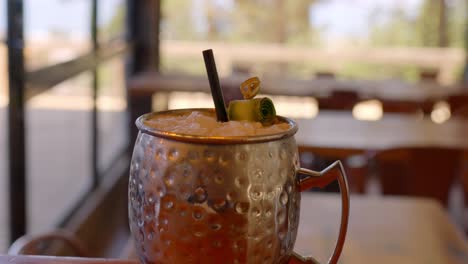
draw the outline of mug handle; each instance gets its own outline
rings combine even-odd
[[[309,176],[299,181],[299,190],[302,192],[313,187],[318,187],[323,188],[335,180],[338,180],[341,194],[342,208],[340,230],[334,251],[327,263],[332,264],[336,264],[341,254],[345,240],[347,231],[350,207],[349,190],[345,172],[342,164],[339,160],[335,162],[320,172],[314,171],[308,169],[300,168],[297,172]],[[289,261],[289,264],[318,264],[320,263],[311,257],[304,257],[294,252],[293,252]]]

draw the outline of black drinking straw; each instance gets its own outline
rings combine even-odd
[[[203,55],[210,86],[213,100],[214,102],[217,119],[220,122],[227,122],[228,118],[226,110],[222,91],[221,89],[218,75],[212,49],[208,49],[203,51]]]

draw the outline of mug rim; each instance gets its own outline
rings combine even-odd
[[[176,113],[181,114],[188,112],[196,111],[214,113],[214,109],[210,108],[190,108],[186,109],[177,109],[146,113],[137,118],[135,123],[141,134],[142,132],[153,136],[177,141],[204,144],[235,144],[256,143],[274,141],[291,137],[297,132],[298,128],[297,123],[290,119],[282,116],[276,116],[281,121],[289,124],[290,128],[282,132],[264,135],[246,136],[205,136],[185,134],[166,131],[150,127],[144,124],[145,121],[157,115],[172,114]]]

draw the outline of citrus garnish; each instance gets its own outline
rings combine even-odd
[[[255,97],[258,93],[260,89],[260,81],[258,77],[252,77],[243,82],[240,86],[240,90],[245,100],[246,99],[251,99]]]
[[[252,77],[243,82],[240,86],[240,90],[244,98],[243,100],[234,100],[230,101],[227,111],[229,120],[242,121],[242,120],[246,121],[259,122],[264,126],[272,124],[276,119],[276,111],[272,100],[266,97],[262,98],[253,98],[259,93],[260,87],[260,81],[258,77]]]

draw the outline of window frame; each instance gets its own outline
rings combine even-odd
[[[99,85],[98,67],[103,63],[118,56],[126,55],[126,70],[125,81],[130,76],[159,64],[159,41],[152,41],[152,39],[158,40],[159,28],[159,12],[150,13],[154,10],[159,10],[160,0],[125,1],[126,9],[125,38],[112,39],[104,43],[99,43],[98,32],[98,21],[99,15],[98,0],[91,0],[91,27],[89,31],[89,40],[92,45],[92,50],[88,53],[77,57],[71,60],[44,67],[30,72],[25,69],[24,54],[24,0],[8,0],[7,5],[7,28],[6,41],[8,53],[8,64],[9,94],[8,117],[9,191],[9,217],[10,243],[27,233],[27,176],[26,149],[25,136],[27,132],[25,125],[25,103],[35,96],[49,90],[55,85],[88,71],[92,73],[92,95],[93,105],[91,115],[91,140],[92,156],[92,183],[89,189],[75,203],[55,225],[64,226],[74,218],[75,212],[86,203],[87,197],[100,188],[103,178],[111,174],[125,174],[126,166],[118,172],[113,170],[114,164],[121,163],[123,159],[128,161],[131,138],[124,144],[128,146],[115,156],[107,169],[99,171],[98,162],[99,158],[97,92]],[[149,20],[154,22],[149,31],[147,26],[141,26]],[[127,111],[131,110],[133,99],[127,97],[128,106]],[[132,136],[136,133],[129,125]]]

